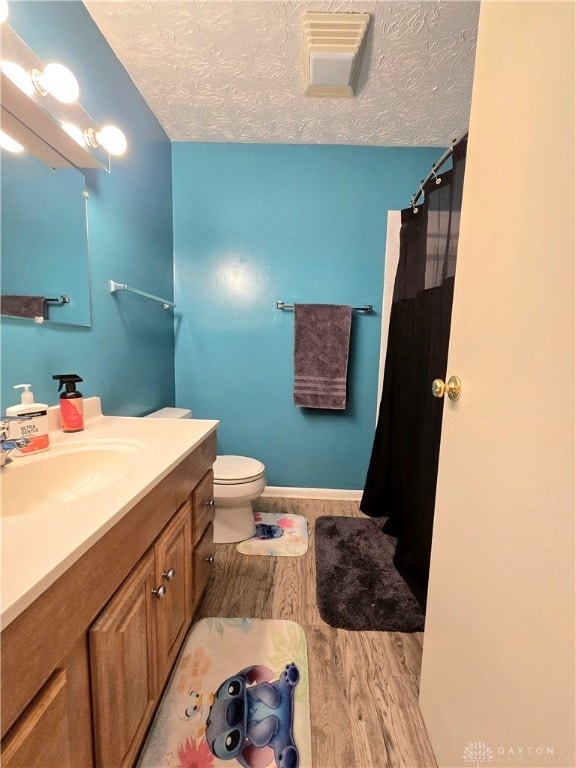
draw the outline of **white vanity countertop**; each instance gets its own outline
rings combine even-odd
[[[80,433],[65,434],[60,431],[50,431],[50,451],[26,457],[19,457],[2,469],[0,478],[16,464],[40,462],[42,458],[68,452],[76,445],[106,445],[106,441],[133,444],[137,451],[137,459],[133,467],[120,479],[88,495],[53,506],[49,509],[0,518],[1,544],[1,606],[0,621],[3,629],[52,584],[120,519],[208,436],[217,429],[219,421],[190,419],[175,420],[101,416],[99,398],[89,398],[87,412],[97,414],[85,420],[85,429]]]

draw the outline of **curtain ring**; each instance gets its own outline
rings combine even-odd
[[[441,182],[441,177],[438,177],[435,172],[434,166],[433,165],[431,172],[433,178],[434,178],[436,185],[440,184]]]

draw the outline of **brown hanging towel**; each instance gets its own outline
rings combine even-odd
[[[33,318],[40,317],[47,321],[48,317],[48,308],[45,297],[41,296],[25,295],[2,295],[0,298],[0,313],[3,315],[26,318]]]

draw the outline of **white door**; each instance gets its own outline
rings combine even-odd
[[[481,7],[448,371],[462,378],[461,400],[445,403],[421,686],[420,704],[439,766],[576,766],[574,751],[575,646],[574,625],[575,303],[574,2],[484,2]]]

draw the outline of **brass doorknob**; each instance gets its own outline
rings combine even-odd
[[[445,382],[441,379],[435,379],[432,383],[432,393],[435,398],[442,398],[445,393]]]
[[[461,381],[458,376],[451,376],[446,384],[442,379],[435,379],[432,384],[432,393],[435,398],[442,398],[446,393],[451,401],[456,401],[460,398],[462,386]]]

